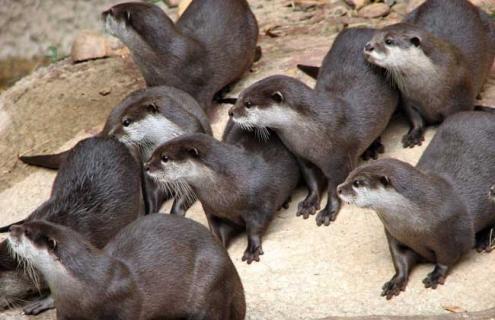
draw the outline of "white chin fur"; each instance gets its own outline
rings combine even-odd
[[[126,145],[139,145],[146,154],[144,155],[146,159],[150,157],[152,151],[161,144],[181,135],[185,132],[177,125],[163,116],[158,114],[159,115],[149,115],[139,121],[131,123],[129,127],[124,127],[125,134],[118,139]]]

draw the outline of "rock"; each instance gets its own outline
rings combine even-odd
[[[98,33],[90,31],[81,31],[76,37],[73,43],[71,51],[71,58],[73,62],[79,62],[88,60],[93,59],[102,58],[107,56],[107,43],[106,38],[102,35]]]
[[[345,0],[346,3],[355,9],[358,10],[367,5],[370,3],[370,0]]]
[[[347,15],[348,11],[348,10],[345,6],[341,5],[335,7],[330,10],[330,16],[337,17],[343,16]]]
[[[409,0],[408,4],[407,5],[407,13],[408,13],[412,11],[424,2],[426,0]]]
[[[359,11],[359,16],[366,18],[376,18],[383,17],[389,14],[390,10],[390,7],[383,3],[374,3],[364,7],[360,10]]]
[[[392,7],[392,9],[393,11],[402,16],[405,16],[407,13],[407,4],[405,3],[399,3]]]
[[[181,16],[190,4],[192,0],[181,0],[179,4],[178,13],[179,16]]]

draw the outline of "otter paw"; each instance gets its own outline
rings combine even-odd
[[[381,142],[375,141],[369,147],[361,156],[361,159],[365,161],[372,159],[376,160],[378,157],[378,155],[384,153],[385,149],[384,145]]]
[[[438,285],[443,285],[445,282],[446,277],[443,275],[437,272],[434,271],[428,274],[428,275],[423,281],[425,288],[429,288],[436,289]]]
[[[260,260],[260,255],[263,255],[264,253],[261,247],[262,246],[252,249],[246,249],[243,255],[242,260],[242,261],[246,261],[249,265],[250,264],[254,261],[259,262]]]
[[[278,210],[280,211],[280,210],[284,209],[288,209],[290,205],[291,200],[292,200],[290,196],[282,205]]]
[[[23,313],[26,315],[37,315],[47,310],[55,308],[54,301],[51,296],[49,296],[30,303],[23,308]]]
[[[495,234],[495,230],[491,229],[487,229],[482,231],[477,234],[476,235],[476,241],[475,248],[479,253],[484,252],[488,253],[492,251],[495,245],[495,239],[494,241]]]
[[[390,300],[392,297],[397,296],[403,291],[405,291],[408,281],[406,278],[395,275],[391,280],[387,282],[383,285],[382,290],[381,296],[385,296],[387,300]]]
[[[332,211],[324,209],[317,214],[316,219],[317,226],[326,225],[324,226],[329,226],[331,222],[335,221],[337,216],[337,211]]]
[[[417,145],[421,147],[423,140],[424,142],[424,135],[423,130],[412,129],[408,134],[406,134],[402,139],[403,147],[406,148],[412,148]]]
[[[319,206],[318,201],[305,199],[305,200],[299,203],[298,208],[296,215],[297,216],[303,216],[304,219],[308,219],[310,215],[314,215],[319,208]]]

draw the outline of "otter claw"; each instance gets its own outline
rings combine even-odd
[[[313,203],[316,201],[309,201],[305,200],[301,202],[300,202],[298,206],[298,210],[296,214],[296,216],[303,216],[304,219],[308,219],[310,215],[314,215],[319,208],[319,206],[317,203]]]
[[[421,147],[423,140],[424,142],[424,137],[423,130],[416,129],[412,129],[408,134],[404,135],[402,139],[403,147],[406,148],[412,148],[417,145]]]
[[[407,279],[405,279],[401,277],[394,276],[391,280],[387,282],[383,285],[382,290],[381,296],[385,296],[387,300],[389,300],[395,296],[398,296],[401,292],[406,290],[405,289],[407,284]]]
[[[337,216],[337,211],[334,211],[328,212],[328,210],[322,210],[317,214],[316,219],[317,226],[326,225],[324,226],[329,226],[331,222],[335,221]]]
[[[253,250],[247,249],[246,250],[243,255],[242,260],[242,261],[246,261],[249,265],[250,264],[254,261],[259,262],[260,260],[260,255],[263,255],[264,253],[261,247],[258,247]]]

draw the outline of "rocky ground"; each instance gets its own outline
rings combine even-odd
[[[295,216],[297,202],[302,199],[304,192],[300,189],[293,198],[290,208],[281,212],[274,221],[264,239],[265,254],[260,262],[249,266],[239,260],[247,243],[244,237],[239,238],[228,251],[239,271],[245,287],[248,307],[248,319],[316,319],[332,315],[339,316],[378,314],[412,315],[417,314],[440,314],[455,311],[474,311],[486,309],[495,305],[495,289],[493,285],[495,255],[471,253],[453,270],[445,285],[436,290],[425,290],[421,282],[433,265],[422,265],[414,270],[407,291],[390,302],[379,296],[381,285],[393,275],[393,267],[390,259],[382,225],[373,212],[345,206],[336,222],[329,227],[316,227],[314,217],[304,220]],[[80,139],[98,131],[112,107],[131,91],[145,85],[131,58],[124,52],[115,57],[73,64],[69,59],[42,69],[23,79],[0,96],[0,225],[16,221],[26,216],[48,197],[55,173],[25,166],[16,159],[19,154],[29,153],[52,152],[70,147]],[[314,82],[295,69],[296,63],[319,64],[339,31],[346,27],[362,25],[380,26],[398,21],[415,4],[398,1],[386,1],[380,4],[354,0],[342,1],[304,0],[252,0],[250,3],[260,23],[260,44],[263,50],[263,57],[233,90],[232,97],[250,84],[269,75],[284,74],[297,77],[309,84]],[[400,138],[408,126],[403,119],[395,117],[384,136],[386,152],[382,157],[395,157],[415,164],[436,130],[428,130],[425,146],[406,150],[401,147]],[[227,118],[226,113],[228,106],[219,106],[213,121],[215,136],[220,137]],[[495,74],[492,73],[482,97],[482,104],[495,105]],[[206,224],[201,206],[197,203],[187,215],[191,218]],[[0,319],[27,319],[17,310],[0,313]],[[53,311],[41,315],[37,319],[56,319]],[[492,1],[484,1],[483,7],[493,10],[495,5]],[[170,9],[169,13],[176,17],[176,9]],[[354,3],[358,10],[347,4]],[[170,208],[167,203],[164,213]]]

